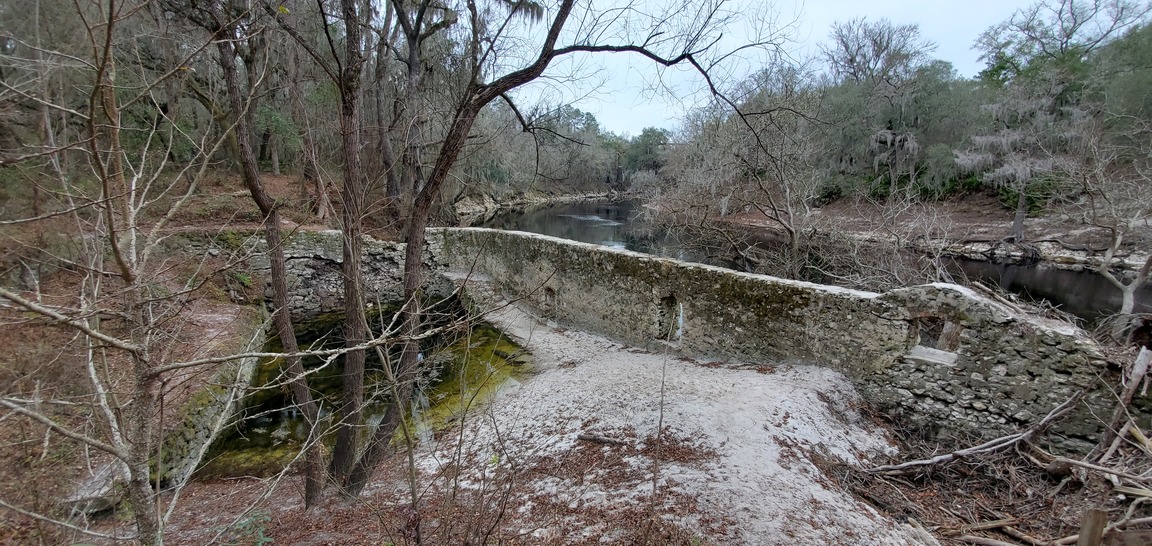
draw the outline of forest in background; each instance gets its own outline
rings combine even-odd
[[[568,0],[545,5],[531,0],[403,1],[15,0],[0,5],[0,219],[3,278],[0,294],[5,325],[53,335],[59,346],[16,339],[0,405],[32,436],[61,437],[85,450],[60,454],[74,464],[91,450],[109,458],[132,510],[134,534],[142,544],[161,544],[166,520],[159,499],[185,486],[152,476],[168,382],[186,370],[209,370],[232,357],[193,358],[171,340],[188,337],[190,308],[220,295],[219,284],[252,289],[235,256],[171,261],[162,243],[181,229],[260,228],[268,241],[270,321],[285,350],[284,388],[319,435],[326,434],[294,340],[281,245],[283,220],[343,231],[342,393],[331,454],[313,440],[302,457],[309,506],[327,490],[357,497],[379,465],[418,388],[420,343],[432,323],[421,296],[424,226],[456,222],[453,205],[470,198],[495,201],[616,190],[642,196],[663,225],[703,240],[714,238],[744,259],[747,268],[866,288],[939,279],[939,264],[906,264],[904,233],[882,250],[830,234],[817,209],[843,200],[865,200],[882,210],[880,222],[973,192],[993,192],[1016,217],[1006,242],[1027,243],[1029,214],[1072,210],[1085,228],[1102,234],[1102,274],[1129,296],[1148,279],[1152,258],[1137,272],[1113,269],[1113,257],[1130,250],[1134,231],[1147,227],[1150,202],[1152,43],[1148,4],[1127,0],[1042,0],[975,38],[988,67],[977,79],[959,78],[915,26],[861,18],[835,24],[819,56],[792,60],[779,47],[788,39],[766,15],[718,0],[608,9]],[[714,100],[693,109],[675,132],[651,128],[635,136],[609,133],[589,114],[567,105],[519,105],[513,91],[541,78],[576,77],[548,71],[560,57],[620,53],[639,55],[657,67],[688,66],[713,92]],[[359,260],[365,228],[406,242],[403,303],[386,334],[369,335]],[[784,244],[770,255],[737,239],[739,230],[714,221],[735,214],[754,214],[785,235]],[[391,410],[371,434],[360,434],[366,401],[386,390]],[[364,354],[387,346],[387,382],[365,386]],[[756,27],[749,42],[724,51],[720,39],[729,25]],[[721,80],[723,73],[750,74],[739,81]],[[24,505],[42,521],[59,521]],[[743,73],[724,66],[741,60]],[[937,225],[921,229],[930,241]]]
[[[675,130],[648,128],[638,135],[617,135],[601,127],[594,115],[564,104],[518,104],[506,93],[481,108],[443,183],[436,188],[433,222],[456,223],[454,205],[465,200],[500,203],[536,196],[625,191],[645,197],[668,227],[692,226],[737,212],[760,211],[795,241],[811,226],[814,209],[844,197],[933,204],[973,192],[991,192],[1016,215],[1009,240],[1026,241],[1026,217],[1043,211],[1076,208],[1088,226],[1105,233],[1114,254],[1149,211],[1146,185],[1152,31],[1146,26],[1147,4],[1128,0],[1091,1],[1051,0],[1037,3],[973,39],[987,67],[976,78],[961,78],[949,63],[933,58],[934,44],[916,25],[860,18],[834,24],[816,56],[798,60],[782,53],[787,34],[770,34],[742,81],[706,81],[716,90],[713,101],[690,110]],[[325,5],[268,3],[263,8],[237,11],[228,23],[191,2],[145,2],[121,23],[113,42],[125,151],[173,171],[199,160],[208,173],[221,178],[240,172],[239,143],[231,135],[209,151],[205,143],[230,132],[229,104],[219,49],[210,32],[230,27],[246,126],[260,173],[294,180],[304,213],[297,221],[334,224],[344,176],[357,177],[364,221],[398,235],[406,211],[436,163],[467,79],[469,36],[454,25],[457,11],[432,9],[416,56],[400,47],[405,30],[389,5],[364,2],[356,16],[362,29],[356,63],[346,63],[335,7],[322,13]],[[90,100],[87,21],[70,4],[28,1],[0,6],[2,48],[0,103],[0,183],[6,220],[67,208],[58,177],[85,179],[82,112]],[[506,26],[532,28],[545,7],[528,2]],[[345,94],[356,94],[355,119],[341,122]]]
[[[1147,25],[1148,5],[1128,1],[1086,2],[1040,1],[986,31],[973,42],[987,66],[975,79],[960,78],[949,63],[932,58],[933,43],[914,26],[859,19],[835,23],[819,56],[802,62],[778,57],[724,95],[688,115],[679,132],[670,135],[654,170],[630,173],[631,186],[646,196],[661,223],[714,251],[740,261],[747,270],[872,290],[954,279],[941,265],[943,249],[958,238],[941,206],[975,193],[992,194],[1012,218],[1011,227],[995,241],[1015,244],[1027,254],[1031,241],[1052,240],[1054,234],[1027,230],[1030,216],[1060,216],[1077,240],[1055,241],[1066,249],[1091,252],[1103,257],[1095,269],[1123,294],[1122,314],[1132,313],[1134,292],[1148,282],[1151,259],[1132,271],[1118,271],[1116,258],[1132,251],[1145,252],[1152,201],[1152,94],[1152,27]],[[783,244],[766,252],[738,230],[709,220],[732,214],[780,232]],[[851,202],[826,216],[818,210],[837,201]],[[867,226],[834,215],[868,216]],[[873,240],[861,245],[860,231]],[[920,255],[903,252],[912,245]]]
[[[717,82],[719,97],[692,110],[675,131],[650,128],[637,135],[618,135],[602,129],[594,116],[571,106],[493,101],[482,110],[440,199],[452,203],[469,194],[486,194],[502,202],[533,192],[548,195],[609,188],[617,190],[704,186],[721,213],[736,209],[753,179],[795,185],[801,176],[813,180],[800,189],[804,202],[817,204],[857,192],[880,198],[906,188],[922,199],[943,199],[964,191],[993,188],[1009,207],[1039,207],[1047,199],[1076,194],[1094,167],[1115,175],[1144,169],[1137,163],[1149,108],[1147,96],[1152,33],[1145,25],[1146,6],[1132,1],[1076,2],[1043,1],[973,39],[988,67],[975,79],[960,78],[949,63],[932,58],[934,44],[915,26],[861,18],[835,24],[816,58],[796,60],[776,51],[743,81]],[[341,176],[340,95],[325,66],[309,53],[323,53],[343,39],[311,3],[238,13],[236,47],[249,127],[262,173],[297,177],[321,217],[327,212],[317,188],[334,188]],[[27,0],[0,7],[2,170],[0,178],[8,218],[51,207],[55,189],[44,163],[19,159],[55,145],[75,144],[83,130],[68,111],[83,111],[88,100],[85,21],[70,4]],[[415,192],[445,131],[465,67],[459,62],[467,41],[447,22],[423,40],[418,70],[408,68],[395,46],[402,28],[384,7],[366,2],[357,89],[361,104],[356,120],[368,197],[378,203]],[[190,162],[205,137],[229,129],[219,123],[229,108],[216,49],[204,27],[216,24],[179,11],[179,2],[148,2],[121,23],[115,45],[118,93],[129,102],[122,114],[125,147],[142,156],[162,148],[170,167]],[[225,142],[211,157],[212,170],[238,170],[234,142]],[[81,153],[61,155],[65,171],[76,172]],[[277,25],[275,16],[292,19],[292,31]]]

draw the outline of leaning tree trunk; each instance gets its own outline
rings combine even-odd
[[[289,311],[286,267],[278,207],[266,191],[260,175],[249,132],[247,116],[242,115],[245,106],[239,83],[239,75],[235,60],[232,40],[218,42],[220,62],[228,93],[230,109],[233,120],[243,179],[254,201],[263,214],[270,264],[270,274],[273,291],[273,321],[285,352],[296,353],[299,349]],[[319,418],[318,409],[307,384],[302,363],[299,357],[288,357],[286,361],[288,368],[290,388],[294,402],[301,410],[311,429],[315,430]],[[323,484],[322,476],[323,462],[319,439],[315,438],[309,442],[305,457],[306,477],[305,506],[313,506],[319,499]]]
[[[420,297],[423,280],[423,254],[430,211],[439,189],[447,178],[448,170],[460,153],[480,107],[473,103],[464,106],[458,114],[441,148],[441,155],[426,185],[416,198],[408,215],[405,260],[403,269],[404,289],[404,306],[401,312],[402,353],[396,372],[393,376],[399,394],[389,406],[385,418],[377,428],[364,454],[346,481],[345,494],[356,497],[363,489],[371,475],[388,451],[388,443],[401,423],[413,397],[418,369],[419,344],[414,339],[421,325]]]
[[[418,342],[410,335],[418,331],[422,320],[419,300],[423,277],[423,258],[426,228],[431,208],[459,155],[478,114],[483,107],[504,93],[539,77],[552,59],[555,45],[574,4],[574,0],[562,0],[551,25],[541,53],[536,62],[524,69],[510,73],[487,85],[471,84],[458,106],[440,147],[440,152],[428,178],[416,193],[406,226],[406,249],[403,273],[404,283],[404,306],[401,312],[401,332],[405,337],[398,373],[393,375],[401,394],[391,404],[396,416],[378,427],[367,450],[345,482],[345,493],[353,497],[361,492],[386,450],[387,444],[407,407],[416,382],[408,380],[418,369]],[[418,44],[409,36],[410,47]]]
[[[1107,270],[1108,264],[1107,262],[1101,265],[1101,273],[1107,280],[1121,291],[1122,299],[1121,308],[1119,313],[1123,315],[1131,315],[1135,309],[1135,299],[1136,293],[1152,279],[1149,278],[1152,273],[1152,255],[1145,262],[1141,269],[1137,272],[1135,278],[1125,284],[1121,278]]]
[[[419,332],[421,319],[420,306],[420,289],[423,283],[423,254],[426,228],[432,199],[423,199],[423,193],[416,201],[408,217],[408,236],[406,242],[404,270],[404,305],[402,312],[401,335],[403,336],[401,357],[393,376],[395,396],[363,455],[347,478],[344,492],[351,497],[359,496],[374,470],[388,453],[388,445],[396,430],[401,425],[415,393],[418,365],[419,343],[413,340]]]
[[[1024,241],[1024,224],[1027,212],[1027,198],[1026,191],[1027,185],[1023,184],[1019,190],[1015,213],[1010,235],[1011,239],[1015,242],[1019,243]]]

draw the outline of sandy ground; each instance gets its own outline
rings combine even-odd
[[[279,545],[413,544],[412,521],[419,521],[424,544],[558,545],[563,544],[687,545],[909,545],[938,543],[912,523],[897,522],[858,501],[829,476],[836,463],[866,464],[869,457],[896,452],[885,431],[857,412],[858,397],[846,379],[828,369],[750,364],[739,368],[644,351],[601,337],[550,325],[510,306],[487,318],[533,353],[532,371],[508,382],[490,401],[475,408],[460,425],[438,433],[414,451],[421,510],[418,517],[408,509],[407,459],[402,453],[387,461],[361,497],[352,503],[331,496],[317,510],[303,510],[299,476],[270,479],[245,478],[191,483],[172,520],[166,544],[249,543],[261,535]]]
[[[547,325],[511,306],[488,318],[531,351],[536,360],[531,378],[507,386],[465,430],[465,460],[529,468],[591,449],[606,459],[617,450],[624,468],[592,467],[577,476],[547,472],[533,478],[510,524],[543,543],[584,542],[618,543],[622,535],[601,519],[581,519],[580,510],[601,512],[621,507],[652,506],[654,458],[660,460],[657,483],[661,516],[705,538],[707,544],[919,544],[921,535],[911,527],[888,519],[836,487],[821,471],[816,461],[829,458],[857,465],[872,455],[896,451],[883,430],[862,418],[855,408],[857,396],[845,378],[833,371],[812,367],[751,366],[734,368],[642,351],[593,335]],[[449,446],[425,456],[420,464],[429,473],[442,471],[437,461],[452,460]],[[558,504],[577,512],[549,520]],[[463,483],[477,486],[477,476],[466,473]],[[667,450],[667,456],[654,446],[660,441]],[[547,513],[546,517],[532,517],[536,509]],[[665,434],[655,439],[660,421]],[[688,503],[691,509],[680,511],[676,505]]]

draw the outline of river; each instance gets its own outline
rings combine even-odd
[[[557,204],[525,209],[500,215],[485,223],[482,227],[531,232],[615,248],[620,248],[688,261],[702,261],[699,256],[685,248],[675,238],[655,230],[643,220],[638,201],[617,201],[613,202],[582,202]],[[951,266],[971,279],[996,285],[1030,299],[1044,299],[1065,311],[1091,322],[1118,311],[1121,299],[1120,291],[1096,273],[1071,271],[1038,265],[1021,266],[976,260],[958,259]],[[1137,294],[1136,312],[1152,313],[1152,287],[1146,287]]]
[[[696,255],[685,248],[672,236],[655,230],[643,220],[638,201],[625,201],[608,202],[581,202],[546,205],[515,211],[500,215],[484,223],[482,227],[537,233],[576,241],[629,250],[687,261],[700,261]]]

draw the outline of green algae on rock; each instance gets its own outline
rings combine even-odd
[[[423,358],[426,372],[419,380],[419,395],[407,427],[413,439],[428,440],[437,432],[461,422],[469,412],[490,399],[506,385],[515,385],[528,374],[531,367],[530,355],[500,331],[480,322],[452,339],[446,339],[425,351]],[[201,478],[219,478],[239,476],[270,476],[281,471],[295,460],[309,435],[307,423],[293,407],[282,385],[282,359],[273,359],[261,363],[246,403],[246,417],[238,422],[233,431],[215,442],[197,473]],[[330,425],[330,413],[323,408],[331,408],[340,393],[340,363],[336,362],[310,375],[310,385],[322,405],[322,429]],[[300,326],[301,345],[338,342],[339,315],[323,315]],[[385,392],[380,364],[374,356],[370,359],[367,392]],[[368,423],[374,425],[380,421],[388,402],[387,397],[378,397],[368,402]],[[322,365],[319,358],[306,361],[305,368],[314,371]],[[279,350],[279,340],[271,339],[267,347],[270,352]],[[322,442],[331,443],[331,435],[322,435]],[[398,431],[395,441],[402,441],[404,431]]]

